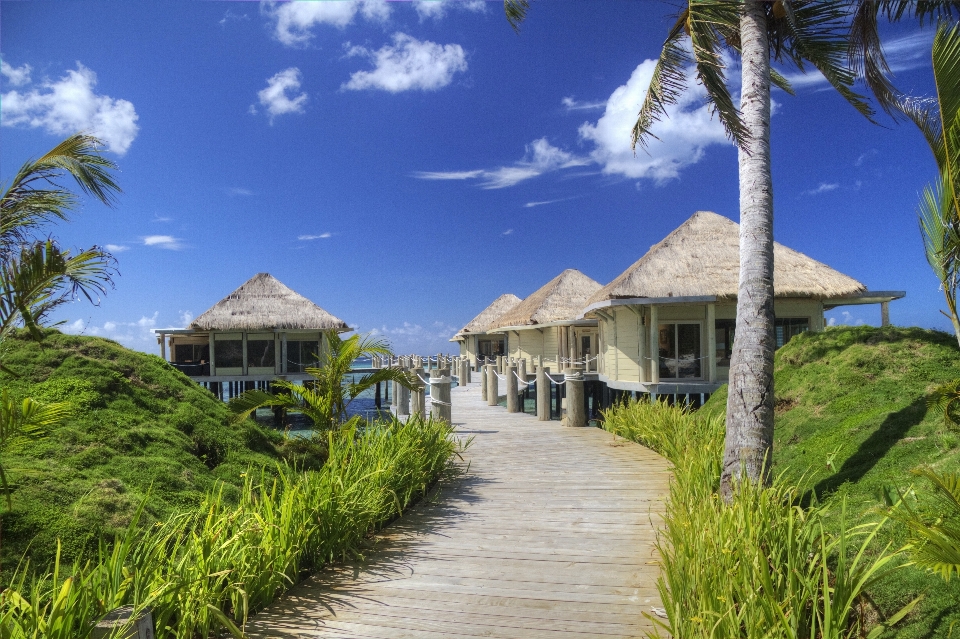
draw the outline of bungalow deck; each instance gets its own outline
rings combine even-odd
[[[521,413],[512,414],[481,401],[478,383],[452,390],[453,419],[460,437],[474,439],[459,465],[462,474],[444,483],[436,497],[422,502],[379,535],[364,560],[330,568],[300,584],[250,621],[246,629],[251,638],[329,637],[334,638],[505,638],[642,637],[653,624],[641,614],[661,605],[655,583],[658,576],[654,540],[668,490],[669,463],[651,451],[594,428],[568,428]]]

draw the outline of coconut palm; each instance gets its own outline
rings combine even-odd
[[[770,82],[790,93],[788,81],[770,65],[772,61],[804,71],[812,66],[857,110],[872,120],[875,112],[866,99],[852,88],[862,78],[885,110],[894,113],[898,94],[889,79],[878,32],[879,15],[895,21],[907,16],[923,18],[951,14],[959,5],[953,0],[688,0],[668,34],[632,133],[634,148],[656,137],[652,128],[678,100],[688,82],[688,67],[692,66],[724,128],[738,148],[740,184],[740,277],[738,290],[737,335],[732,354],[721,492],[728,498],[738,477],[769,482],[772,455],[774,412],[773,360],[775,347],[773,303],[773,190],[770,160]],[[741,61],[740,104],[737,108],[727,83],[724,51]],[[529,10],[529,0],[505,0],[506,15],[515,28]]]
[[[72,177],[82,191],[111,206],[120,190],[110,173],[117,166],[99,154],[100,141],[92,136],[78,134],[68,138],[39,158],[25,162],[8,185],[3,185],[0,200],[0,346],[18,326],[25,326],[36,340],[44,338],[40,327],[49,322],[50,313],[62,304],[82,296],[95,304],[112,283],[113,257],[98,247],[73,252],[63,249],[51,238],[40,239],[36,236],[48,222],[68,219],[68,214],[79,206],[79,200],[75,194],[58,183],[64,176]],[[71,413],[69,403],[43,405],[30,399],[15,403],[4,389],[0,394],[0,455],[7,453],[29,439],[40,437],[51,427],[63,421]],[[11,504],[6,468],[0,462],[0,485],[5,493],[8,508]],[[14,374],[0,363],[0,369],[9,374]]]
[[[271,384],[280,392],[274,393],[256,390],[248,391],[230,401],[230,408],[235,414],[237,421],[243,421],[259,408],[274,408],[299,411],[311,419],[317,431],[327,431],[339,428],[348,423],[347,408],[361,393],[383,382],[396,382],[409,389],[412,385],[404,370],[397,368],[383,368],[344,385],[343,380],[349,374],[356,359],[374,356],[388,356],[392,354],[386,341],[367,335],[356,334],[343,340],[336,331],[329,331],[324,334],[328,347],[317,356],[320,365],[304,369],[313,379],[302,385],[286,380],[276,380]]]
[[[954,576],[960,577],[960,473],[953,473],[926,468],[922,468],[913,472],[928,480],[933,488],[933,496],[938,506],[938,516],[932,521],[910,505],[903,497],[890,512],[892,517],[907,525],[911,533],[911,537],[908,546],[912,552],[913,563],[941,576],[947,582]]]

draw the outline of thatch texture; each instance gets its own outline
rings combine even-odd
[[[268,273],[259,273],[190,323],[190,328],[201,330],[241,331],[282,329],[291,330],[349,330],[347,324],[280,282]]]
[[[454,335],[453,340],[457,340],[469,334],[485,333],[498,318],[521,302],[520,298],[512,294],[504,294],[499,297],[468,323]]]
[[[588,299],[601,288],[600,284],[575,269],[568,269],[539,289],[498,319],[494,327],[533,325],[575,319],[585,306]]]
[[[715,296],[719,299],[736,298],[739,275],[739,224],[713,212],[701,211],[696,213],[619,276],[592,296],[586,305],[613,299],[700,296]],[[774,288],[776,297],[834,298],[861,293],[867,289],[863,284],[799,252],[775,242],[774,251]]]

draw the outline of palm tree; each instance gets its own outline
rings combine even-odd
[[[805,71],[811,65],[857,110],[873,121],[874,111],[864,97],[852,90],[856,81],[862,78],[887,113],[894,113],[898,94],[890,82],[878,32],[878,15],[895,21],[907,16],[951,15],[960,4],[954,0],[712,0],[687,0],[666,40],[632,132],[634,147],[656,137],[651,130],[687,87],[687,67],[692,65],[729,137],[737,144],[740,181],[740,275],[738,288],[737,335],[732,354],[721,492],[727,500],[740,477],[769,483],[773,438],[774,412],[773,360],[775,347],[773,301],[773,190],[770,160],[770,82],[792,94],[788,81],[771,66],[771,60]],[[741,106],[736,107],[725,76],[724,49],[741,60]],[[529,8],[529,0],[505,0],[506,17],[516,28]],[[689,36],[690,50],[683,44]]]
[[[39,158],[25,162],[8,185],[3,185],[0,200],[0,346],[19,325],[27,328],[34,339],[43,339],[42,326],[48,323],[50,313],[60,305],[82,296],[95,304],[111,283],[114,269],[112,256],[98,247],[72,252],[61,248],[52,238],[39,239],[35,236],[48,222],[68,219],[68,213],[76,209],[79,201],[75,194],[57,183],[62,177],[71,176],[83,192],[111,206],[120,190],[110,174],[117,166],[99,154],[102,144],[97,138],[81,133],[68,138]],[[28,439],[40,437],[51,427],[62,422],[70,413],[70,405],[63,403],[43,405],[28,398],[17,405],[3,389],[0,393],[0,454],[8,452]],[[6,494],[7,506],[11,505],[8,481],[4,466],[0,462],[0,484]],[[0,362],[0,369],[9,374],[15,374]]]
[[[387,356],[392,354],[386,341],[367,335],[355,335],[343,340],[336,331],[327,331],[324,336],[328,347],[318,355],[319,366],[304,370],[314,379],[302,385],[285,380],[275,380],[272,386],[281,392],[248,391],[230,401],[230,408],[235,413],[237,421],[243,421],[259,408],[275,408],[300,411],[312,420],[316,431],[323,432],[336,429],[351,422],[347,418],[347,408],[361,393],[383,382],[394,381],[407,388],[413,387],[404,370],[397,368],[383,368],[344,385],[343,379],[349,374],[356,359],[374,356]]]
[[[922,513],[912,508],[901,495],[900,500],[890,512],[892,517],[906,524],[911,533],[908,545],[912,552],[914,564],[940,575],[944,580],[949,581],[953,575],[960,577],[960,474],[923,468],[912,472],[927,479],[933,487],[933,496],[939,507],[938,517],[932,521]]]

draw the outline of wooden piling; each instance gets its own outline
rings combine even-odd
[[[425,387],[420,377],[420,373],[417,369],[413,369],[408,372],[414,388],[410,391],[410,416],[419,414],[421,417],[425,416]]]
[[[484,402],[487,400],[488,378],[488,365],[484,364],[480,369],[481,385],[481,398]]]
[[[430,377],[431,391],[431,413],[434,418],[442,419],[448,423],[452,423],[450,369],[448,368],[441,368],[434,371],[435,375]]]
[[[550,421],[550,392],[551,390],[550,381],[547,375],[550,369],[541,365],[537,369],[536,395],[537,415],[539,421]]]
[[[576,366],[564,369],[566,392],[566,416],[563,422],[565,426],[578,427],[582,427],[587,425],[585,406],[584,389],[584,380],[583,371],[580,366]]]
[[[495,365],[489,365],[488,368],[486,396],[488,406],[496,406],[498,403],[498,386],[497,369]]]
[[[510,413],[516,413],[520,412],[518,389],[517,366],[513,364],[506,366],[506,392],[507,411]]]

